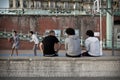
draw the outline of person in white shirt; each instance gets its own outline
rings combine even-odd
[[[33,31],[28,32],[30,33],[31,38],[30,42],[34,42],[33,51],[34,49],[34,55],[37,56],[37,50],[39,43],[39,41],[36,34],[33,33]]]
[[[73,28],[67,28],[65,32],[66,32],[68,36],[65,40],[65,44],[66,56],[69,57],[80,57],[81,55],[80,42],[80,41],[79,37],[75,35],[75,32]]]
[[[86,52],[84,52],[83,51],[82,56],[93,56],[91,57],[97,56],[101,56],[100,53],[100,42],[97,37],[94,36],[94,32],[92,30],[88,30],[86,33],[86,35],[89,37],[85,40],[85,44]]]

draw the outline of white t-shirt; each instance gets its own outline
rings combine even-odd
[[[34,33],[31,38],[33,39],[29,41],[32,42],[36,43],[34,44],[39,44],[39,41],[36,35]]]
[[[89,37],[85,40],[85,44],[86,50],[89,52],[87,53],[93,56],[100,56],[100,43],[98,39],[99,38],[93,37]]]
[[[79,37],[78,37],[74,35],[70,36],[69,37],[65,39],[65,48],[67,52],[68,55],[72,56],[76,56],[81,54],[80,44],[80,40]]]

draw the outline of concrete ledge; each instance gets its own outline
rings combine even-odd
[[[35,57],[21,57],[17,56],[19,57],[0,57],[0,61],[9,61],[7,60],[14,61],[120,61],[120,56],[112,56],[98,57],[80,57],[76,58],[66,57],[41,57],[37,56]]]
[[[114,56],[115,57],[110,56],[108,57],[83,57],[77,58],[59,57],[0,57],[0,73],[1,71],[0,77],[119,77],[120,75],[120,57]]]

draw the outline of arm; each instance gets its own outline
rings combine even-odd
[[[33,42],[33,39],[30,39],[32,40],[28,40],[31,42]]]
[[[8,42],[13,43],[13,37],[9,37],[11,38],[8,38]]]
[[[85,45],[86,51],[89,51],[90,47],[89,45],[89,41],[87,40],[85,40]]]
[[[65,38],[65,50],[69,49],[68,48],[67,38],[66,40]]]
[[[34,41],[33,38],[29,41],[32,42]]]
[[[40,51],[43,52],[44,48],[43,46],[44,46],[42,42],[41,42],[39,46],[40,47]]]
[[[31,42],[35,41],[34,40],[34,35],[32,35],[30,41]]]
[[[58,42],[59,43],[55,43],[54,46],[54,50],[57,52],[60,50],[61,46],[62,45]]]

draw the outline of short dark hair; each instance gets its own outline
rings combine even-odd
[[[91,36],[89,37],[94,37],[94,32],[91,30],[87,30],[86,35]]]
[[[17,33],[17,31],[12,31],[15,33]]]
[[[67,28],[65,32],[69,35],[75,35],[75,30],[72,28]]]
[[[51,33],[55,33],[55,31],[54,30],[50,30],[49,33],[50,34]]]
[[[31,34],[33,34],[33,31],[30,31]]]

